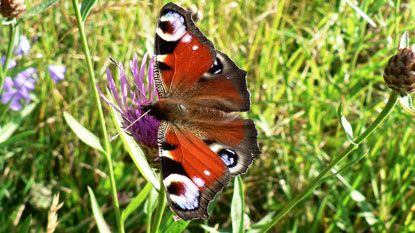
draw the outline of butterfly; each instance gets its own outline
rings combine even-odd
[[[246,71],[242,70],[225,54],[215,49],[211,41],[207,39],[195,25],[191,17],[191,12],[187,11],[173,3],[168,3],[162,8],[158,19],[155,38],[155,83],[160,98],[157,102],[143,107],[144,111],[153,116],[161,122],[158,132],[158,144],[162,178],[170,208],[180,217],[185,220],[208,218],[208,205],[223,188],[228,185],[230,177],[245,173],[253,161],[260,153],[257,141],[257,132],[253,121],[242,118],[234,112],[242,112],[250,110],[250,94],[247,89],[246,82]]]

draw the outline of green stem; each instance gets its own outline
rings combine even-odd
[[[78,0],[73,0],[72,2],[76,17],[79,31],[87,64],[89,76],[90,85],[91,85],[97,107],[102,135],[104,137],[105,149],[105,153],[104,153],[108,165],[110,181],[111,191],[115,212],[116,219],[119,232],[124,233],[123,225],[121,223],[119,202],[118,202],[116,185],[111,156],[111,147],[106,128],[105,121],[100,98],[98,91],[96,87],[96,81],[94,73],[92,61],[85,33],[84,27],[79,8]]]
[[[165,209],[166,201],[166,196],[163,183],[162,182],[163,179],[160,176],[160,187],[158,199],[158,203],[157,210],[154,217],[151,228],[151,232],[158,232],[162,218]]]
[[[11,22],[9,26],[9,38],[6,56],[4,64],[2,67],[0,74],[0,88],[3,86],[5,78],[7,74],[8,69],[7,68],[9,64],[10,59],[12,55],[13,47],[15,39],[16,39],[17,31],[18,24],[14,21],[15,22]]]
[[[362,142],[375,131],[378,126],[382,123],[393,109],[397,102],[398,95],[394,91],[390,96],[388,101],[385,107],[378,116],[375,120],[355,141],[356,145],[351,144],[338,156],[332,160],[326,168],[315,178],[311,182],[302,192],[294,197],[272,220],[261,232],[266,232],[279,222],[287,213],[301,201],[307,197],[321,182],[322,180],[333,167],[342,160],[353,151],[357,149]]]

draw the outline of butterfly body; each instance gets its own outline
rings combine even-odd
[[[161,174],[171,209],[183,219],[204,219],[208,217],[207,207],[219,191],[229,183],[230,177],[244,173],[259,154],[256,129],[252,120],[241,118],[236,112],[248,111],[250,107],[250,95],[246,86],[246,72],[242,70],[226,55],[215,49],[213,45],[197,28],[191,18],[191,14],[173,3],[169,3],[162,8],[156,29],[155,48],[155,78],[157,90],[160,98],[157,102],[142,108],[161,122],[158,132],[159,153],[161,164]]]

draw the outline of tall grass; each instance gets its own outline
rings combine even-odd
[[[246,1],[179,1],[183,7],[198,9],[202,16],[196,23],[218,49],[228,54],[241,67],[248,71],[248,87],[252,96],[252,109],[247,115],[256,121],[262,154],[235,186],[244,191],[244,227],[252,232],[268,223],[341,153],[350,145],[338,119],[337,110],[340,104],[356,135],[363,133],[384,107],[390,92],[382,81],[383,68],[389,58],[396,51],[400,36],[405,31],[415,35],[414,15],[415,1],[393,2],[384,0],[344,1]],[[59,201],[64,203],[58,214],[57,232],[96,232],[97,228],[92,209],[87,187],[91,187],[104,218],[114,232],[117,228],[116,214],[106,158],[99,152],[86,145],[73,133],[63,117],[64,111],[68,112],[84,126],[97,135],[101,135],[100,117],[91,85],[74,12],[70,1],[61,1],[44,13],[20,24],[20,33],[32,37],[39,37],[28,56],[18,61],[23,65],[35,64],[40,72],[35,93],[38,103],[29,116],[23,119],[18,129],[6,143],[0,145],[0,232],[14,231],[31,216],[31,229],[46,231],[49,210],[54,194],[60,194]],[[333,174],[286,214],[269,232],[337,232],[341,231],[408,232],[415,230],[414,208],[415,144],[413,116],[396,107],[378,129],[347,157],[332,169]],[[85,21],[85,31],[97,82],[103,88],[106,84],[104,75],[111,56],[126,63],[136,53],[142,56],[147,50],[152,50],[156,19],[164,1],[98,1]],[[148,228],[152,211],[157,208],[157,192],[151,189],[132,161],[122,141],[111,141],[111,157],[120,208],[124,210],[133,199],[138,207],[125,218],[125,232],[145,232]],[[234,191],[231,184],[217,199],[210,219],[204,222],[196,221],[180,226],[190,232],[205,230],[230,231],[237,226],[230,216],[238,216],[231,209]],[[59,61],[67,66],[66,81],[56,84],[50,80],[44,67],[52,61]],[[0,29],[0,54],[6,54],[9,29],[3,25]],[[112,122],[108,106],[103,107],[109,136],[117,133],[116,127]],[[172,220],[172,212],[166,207],[160,226],[163,230]],[[1,104],[0,112],[7,111],[7,120],[18,116]],[[28,2],[28,9],[41,1]],[[376,24],[370,24],[364,13]],[[136,197],[144,189],[146,195]]]

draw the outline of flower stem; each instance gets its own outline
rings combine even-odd
[[[0,90],[2,86],[3,86],[5,78],[7,74],[8,68],[7,69],[12,53],[14,44],[15,38],[16,40],[17,30],[18,25],[15,20],[14,22],[9,23],[9,39],[8,44],[7,51],[4,64],[2,67],[0,74]]]
[[[160,186],[158,199],[158,203],[157,210],[154,217],[151,228],[151,232],[158,232],[158,227],[159,229],[160,225],[165,208],[166,202],[166,194],[164,188],[163,188],[164,186],[162,182],[163,180],[161,176],[160,177]]]
[[[352,151],[356,150],[363,141],[375,131],[378,126],[382,123],[393,109],[397,102],[398,96],[397,92],[393,92],[390,96],[386,105],[379,115],[377,117],[373,123],[354,141],[356,145],[350,144],[342,153],[332,160],[329,164],[317,177],[313,179],[310,183],[301,193],[297,195],[276,215],[269,224],[264,227],[261,232],[266,232],[279,222],[287,213],[301,201],[307,197],[322,181],[329,171],[337,164],[349,155]]]
[[[96,87],[96,81],[94,73],[92,61],[86,37],[84,27],[79,8],[78,0],[73,0],[72,2],[76,17],[79,31],[87,64],[89,76],[90,85],[91,85],[97,107],[102,135],[104,137],[105,149],[105,156],[107,161],[109,172],[111,190],[112,198],[114,206],[116,219],[119,232],[124,233],[123,223],[121,225],[120,211],[119,202],[118,202],[116,185],[111,156],[111,147],[109,139],[107,133],[106,126],[101,103],[100,97],[98,91]]]

